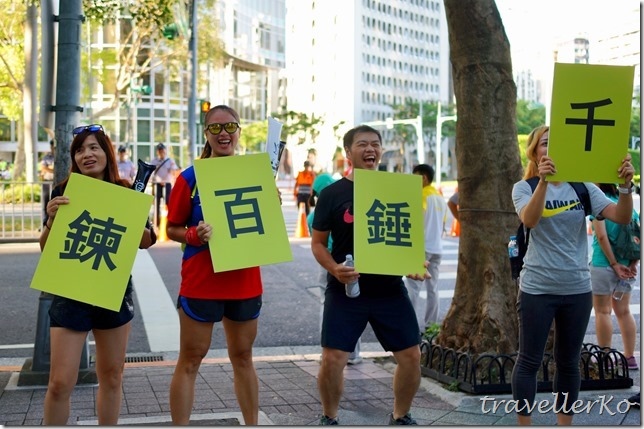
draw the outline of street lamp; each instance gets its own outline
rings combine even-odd
[[[441,117],[441,104],[439,101],[437,105],[436,146],[436,173],[435,182],[437,187],[441,185],[442,173],[441,169],[442,167],[442,150],[441,146],[442,134],[442,124],[447,121],[451,120],[456,121],[457,117],[456,115],[446,116]]]
[[[420,164],[424,163],[424,144],[422,134],[422,117],[420,115],[413,119],[398,119],[388,118],[384,121],[377,121],[365,122],[362,124],[370,126],[385,126],[389,129],[393,128],[394,125],[401,124],[406,124],[414,126],[417,136],[417,153],[419,165]]]

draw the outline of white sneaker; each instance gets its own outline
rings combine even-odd
[[[347,362],[348,365],[356,365],[361,363],[363,359],[360,355],[358,355],[354,357],[350,356]]]

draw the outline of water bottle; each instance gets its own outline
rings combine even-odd
[[[519,256],[519,250],[517,242],[516,237],[515,235],[511,235],[508,244],[508,253],[510,258],[515,258]]]
[[[617,285],[613,291],[612,298],[617,301],[621,301],[625,293],[630,293],[632,289],[632,285],[635,283],[635,278],[625,279],[619,279]]]
[[[357,298],[360,294],[360,290],[358,281],[356,281],[351,283],[345,284],[345,291],[347,296],[351,298]],[[346,259],[344,263],[345,266],[354,267],[354,262],[352,254],[347,254]]]

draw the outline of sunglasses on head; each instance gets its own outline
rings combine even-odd
[[[85,131],[93,132],[97,132],[99,131],[104,132],[102,125],[98,124],[93,124],[91,125],[80,126],[75,128],[72,130],[73,137]]]
[[[236,132],[240,127],[237,122],[228,122],[223,124],[219,123],[212,123],[206,126],[206,128],[211,134],[216,135],[220,134],[222,130],[225,130],[228,134],[232,134]]]

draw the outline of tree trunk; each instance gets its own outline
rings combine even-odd
[[[456,286],[451,306],[437,338],[437,344],[475,355],[483,353],[512,353],[518,349],[518,321],[515,304],[518,289],[511,278],[507,247],[508,237],[515,232],[519,222],[512,203],[511,193],[513,184],[521,178],[522,170],[517,143],[516,120],[516,88],[513,78],[509,43],[494,0],[444,0],[448,26],[450,51],[457,105],[456,148],[461,229]]]

